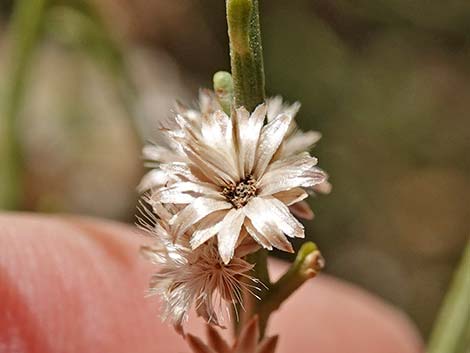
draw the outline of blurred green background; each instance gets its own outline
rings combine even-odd
[[[260,5],[268,94],[281,94],[289,101],[301,100],[300,127],[322,131],[324,137],[313,153],[320,159],[320,165],[330,173],[334,188],[332,194],[311,200],[317,218],[307,225],[309,237],[319,244],[327,260],[327,272],[361,285],[404,309],[427,336],[470,230],[470,2],[466,0],[439,1],[379,0],[264,0]],[[35,0],[1,1],[0,8],[0,201],[1,207],[46,212],[75,212],[132,222],[137,198],[135,187],[145,171],[141,164],[140,151],[143,141],[158,140],[158,121],[168,118],[175,99],[193,102],[199,86],[210,87],[214,71],[229,68],[224,1],[204,0]]]

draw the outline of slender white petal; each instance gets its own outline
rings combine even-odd
[[[243,208],[246,215],[250,220],[256,230],[264,236],[269,242],[273,246],[281,250],[289,252],[293,252],[292,246],[285,236],[272,215],[269,208],[266,208],[266,203],[260,198],[254,198]]]
[[[191,162],[210,180],[219,185],[225,183],[234,182],[234,177],[231,173],[226,171],[223,164],[224,158],[219,153],[214,150],[208,150],[205,148],[198,146],[189,146],[184,144],[182,147],[186,155]]]
[[[297,177],[294,175],[287,175],[283,178],[279,178],[271,184],[261,189],[259,196],[265,196],[274,194],[297,187],[308,188],[320,183],[324,180],[322,174],[319,173],[318,175]]]
[[[209,114],[222,109],[213,91],[206,89],[200,89],[199,94],[199,105],[200,111],[202,115]]]
[[[222,111],[216,111],[215,113],[203,116],[202,121],[201,131],[203,140],[208,144],[220,148],[224,150],[230,149],[233,145],[233,140],[232,123],[229,117]]]
[[[182,235],[188,228],[208,215],[216,211],[225,209],[229,209],[233,207],[230,203],[224,201],[216,200],[209,198],[199,197],[174,216],[170,221],[170,225],[176,227],[176,236],[178,237]]]
[[[195,197],[188,193],[182,192],[174,188],[170,187],[158,190],[158,193],[154,193],[151,198],[152,201],[166,204],[170,203],[177,204],[188,204],[192,202],[195,198]]]
[[[331,192],[332,188],[332,186],[330,182],[327,181],[329,180],[325,180],[325,181],[319,184],[314,186],[314,191],[320,193],[324,194],[328,194]],[[327,176],[328,178],[328,175]]]
[[[314,131],[300,132],[302,131],[296,131],[288,138],[282,148],[282,154],[285,156],[293,155],[305,151],[309,151],[321,138],[321,133]]]
[[[284,114],[282,114],[263,127],[260,137],[258,147],[256,154],[256,164],[254,170],[254,177],[261,177],[266,168],[282,142],[288,129],[289,125],[292,120],[291,116]]]
[[[260,196],[270,195],[297,187],[310,187],[322,183],[326,177],[325,173],[320,169],[313,166],[317,163],[317,159],[304,154],[293,156],[286,159],[274,162],[266,173],[261,179],[258,185]]]
[[[271,163],[265,172],[264,176],[269,175],[280,170],[286,170],[284,169],[290,170],[294,169],[295,170],[307,170],[317,165],[318,161],[317,158],[313,157],[307,152],[303,152],[296,155],[292,155],[275,161]]]
[[[175,175],[180,177],[186,180],[195,182],[200,181],[201,181],[190,167],[187,163],[181,162],[175,162],[171,163],[161,164],[158,168],[171,175]]]
[[[239,149],[240,169],[243,173],[242,177],[252,173],[255,163],[255,157],[260,136],[261,128],[262,128],[266,113],[266,104],[262,104],[257,106],[251,117],[244,107],[237,109],[234,119],[237,127],[237,136]]]
[[[196,194],[201,194],[212,197],[216,197],[220,195],[220,191],[217,187],[210,183],[200,182],[193,182],[187,181],[189,182],[177,182],[168,187],[159,189],[154,193],[157,194],[166,190],[174,190],[180,192],[192,192]]]
[[[143,158],[147,160],[154,161],[162,163],[172,162],[181,158],[177,155],[174,150],[163,146],[153,145],[147,145],[143,147],[142,155],[143,153]]]
[[[211,213],[207,216],[198,223],[196,228],[191,237],[190,244],[192,249],[195,249],[217,234],[221,228],[224,219],[227,212],[226,210],[222,210]]]
[[[292,189],[273,194],[273,196],[285,204],[289,206],[299,202],[303,200],[308,197],[308,193],[306,192],[301,188],[294,188]]]
[[[217,236],[219,253],[224,263],[228,264],[232,258],[234,254],[235,246],[239,237],[241,228],[245,217],[244,211],[235,209],[231,209],[227,214],[224,219],[219,232]]]
[[[298,102],[293,103],[292,105],[284,104],[281,96],[276,96],[267,99],[267,105],[268,109],[267,114],[268,121],[271,121],[279,115],[279,114],[284,113],[291,115],[294,117],[298,112],[301,106],[302,105]]]
[[[140,193],[142,193],[152,188],[158,187],[164,185],[169,181],[170,175],[166,172],[162,170],[156,169],[154,169],[145,174],[138,186],[137,189]]]
[[[255,228],[249,218],[246,218],[245,221],[244,226],[245,228],[252,238],[264,248],[270,250],[272,250],[272,245],[268,238],[266,237]]]
[[[302,224],[291,214],[288,207],[283,203],[277,199],[273,197],[257,198],[260,205],[260,207],[264,207],[269,213],[273,219],[276,225],[281,229],[283,233],[290,237],[294,238],[296,237],[300,238],[304,238],[304,228]]]

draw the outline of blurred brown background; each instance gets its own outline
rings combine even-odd
[[[334,186],[332,194],[318,197],[311,202],[317,217],[307,225],[309,237],[318,243],[328,261],[327,271],[365,287],[406,310],[426,337],[470,230],[470,2],[465,0],[442,1],[374,0],[265,0],[260,3],[268,93],[303,102],[298,122],[302,128],[322,131],[324,137],[313,153],[319,158],[321,166],[329,172]],[[229,68],[224,1],[206,0],[179,0],[1,1],[0,6],[0,94],[8,98],[1,100],[0,155],[8,153],[9,130],[6,120],[15,117],[17,138],[22,157],[17,160],[3,158],[0,168],[9,171],[16,165],[20,171],[17,179],[3,178],[0,198],[14,188],[11,180],[19,180],[20,200],[13,208],[45,212],[76,212],[132,222],[137,197],[135,187],[144,172],[139,155],[143,140],[158,139],[157,122],[168,117],[174,100],[194,101],[199,86],[210,87],[213,72]],[[21,3],[28,5],[24,21],[16,20]],[[16,75],[18,67],[25,75]]]

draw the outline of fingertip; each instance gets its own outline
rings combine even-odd
[[[0,351],[5,347],[5,352],[114,352],[146,352],[182,350],[185,346],[170,327],[160,322],[155,298],[143,298],[152,267],[138,257],[137,249],[142,241],[133,229],[113,222],[71,217],[40,217],[32,215],[10,215],[0,216],[0,249],[9,249],[0,259],[0,311],[10,313],[0,318],[0,327],[9,329],[0,331]]]
[[[153,266],[138,256],[138,249],[144,241],[131,226],[88,218],[8,214],[0,216],[0,312],[6,313],[0,317],[0,352],[56,353],[95,352],[153,352],[177,353],[188,351],[186,343],[167,324],[162,324],[158,316],[158,304],[156,298],[143,298]],[[303,352],[330,353],[342,351],[368,353],[415,353],[423,351],[423,344],[415,328],[401,313],[374,297],[355,287],[327,276],[319,276],[304,286],[290,298],[272,318],[268,334],[280,334],[277,352]],[[190,320],[187,331],[199,337],[203,337],[204,328],[200,320]],[[275,260],[271,265],[278,276],[287,266]]]
[[[317,351],[322,353],[351,352],[384,353],[417,353],[424,352],[423,342],[416,328],[402,312],[394,308],[377,297],[353,285],[326,275],[320,275],[307,283],[291,296],[270,319],[269,334],[281,334],[278,348],[280,352],[304,350],[309,346],[309,351]],[[273,261],[272,265],[277,275],[287,267],[278,261]]]

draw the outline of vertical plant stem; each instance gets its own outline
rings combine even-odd
[[[243,106],[249,111],[253,111],[256,106],[264,101],[265,97],[265,88],[264,69],[259,18],[258,0],[227,0],[227,15],[228,31],[230,42],[231,69],[234,85],[235,106]]]
[[[7,209],[17,209],[23,205],[23,157],[21,148],[18,118],[23,100],[25,88],[25,82],[27,77],[34,48],[40,31],[41,21],[47,0],[16,0],[11,23],[10,32],[11,34],[9,38],[11,47],[6,80],[1,104],[0,129],[2,135],[0,141],[0,208]]]
[[[432,332],[428,346],[428,353],[468,353],[470,342],[470,241],[465,249],[459,266],[454,276],[451,286],[448,291]]]
[[[265,90],[264,69],[259,18],[258,0],[226,0],[228,30],[230,46],[231,70],[233,82],[233,96],[236,107],[244,106],[249,111],[253,111],[256,106],[264,102],[265,98]],[[249,256],[248,260],[255,265],[255,275],[267,286],[269,286],[269,277],[267,267],[267,251],[263,249]],[[257,312],[257,306],[256,299],[249,295],[245,296],[246,313],[242,314],[241,322],[245,322]],[[235,325],[235,333],[237,334],[239,328]]]

